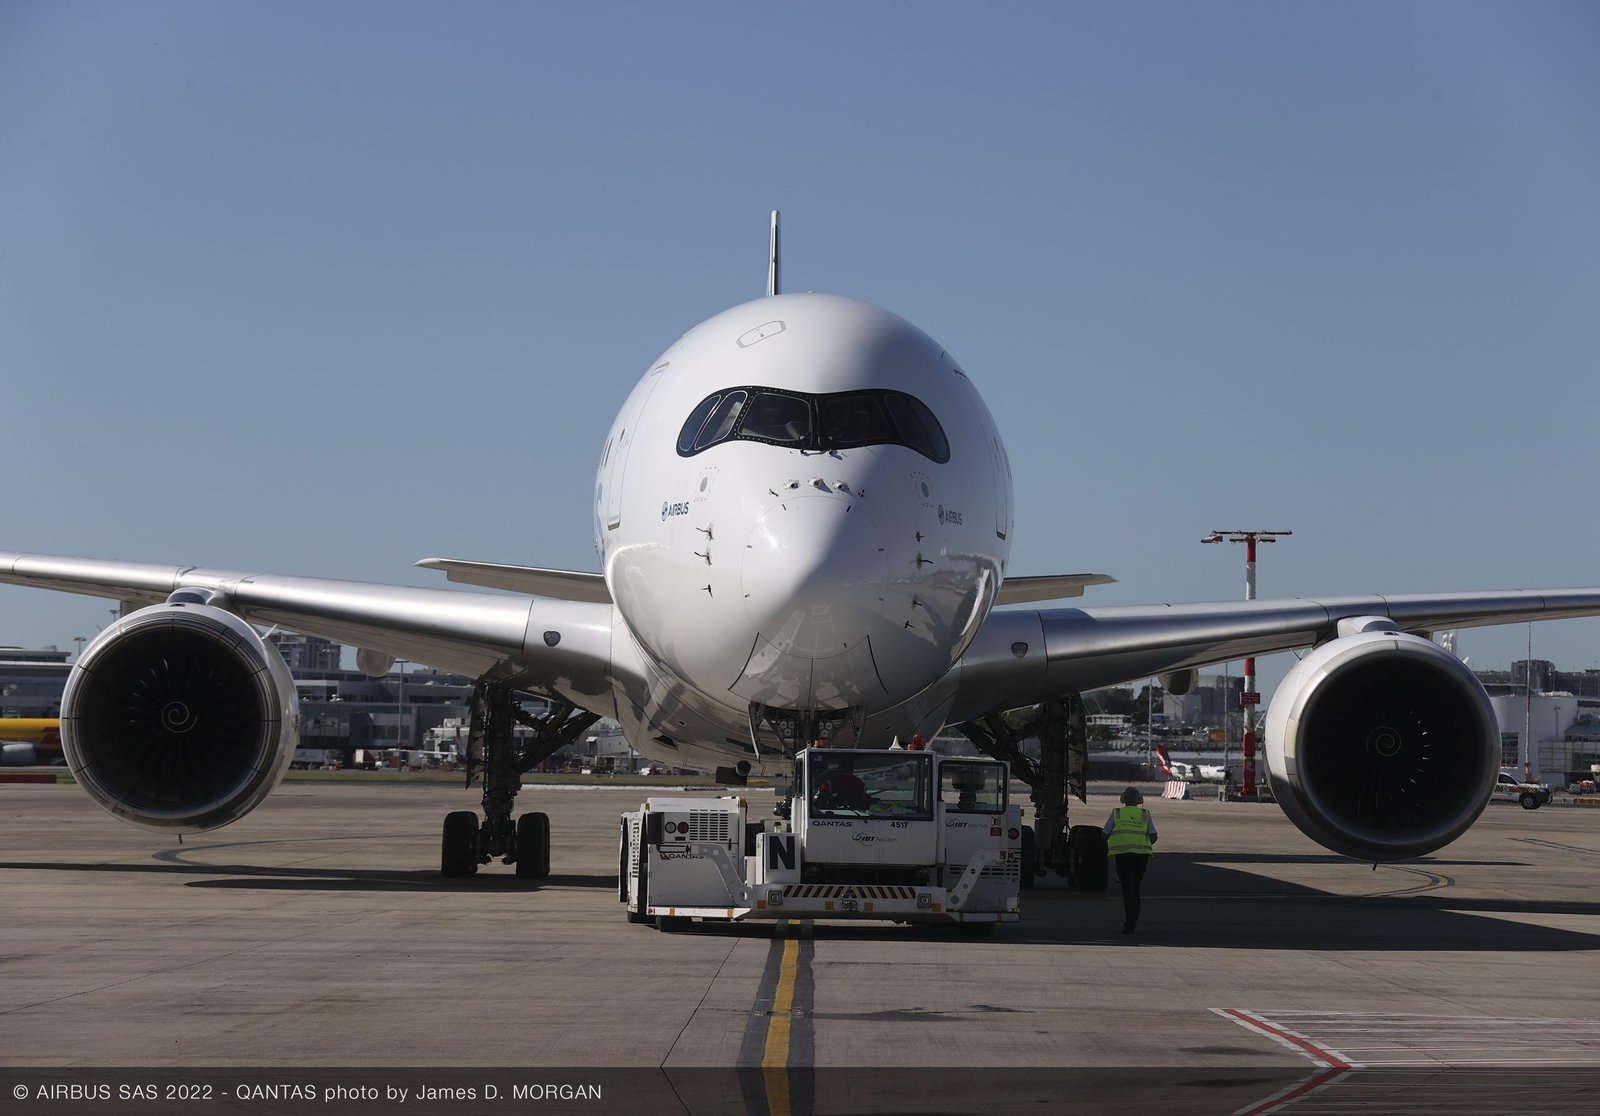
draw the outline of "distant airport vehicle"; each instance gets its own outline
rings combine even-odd
[[[1373,862],[1421,856],[1454,841],[1484,810],[1500,765],[1500,736],[1485,689],[1461,661],[1428,638],[1434,630],[1600,614],[1600,587],[1071,608],[1009,607],[1078,596],[1106,575],[1012,576],[1012,472],[1000,434],[967,369],[922,330],[880,308],[831,294],[778,293],[775,214],[767,294],[693,327],[646,369],[601,446],[593,500],[599,574],[446,558],[420,562],[457,582],[512,591],[512,596],[178,566],[0,552],[0,581],[111,598],[127,612],[84,648],[69,677],[62,705],[62,747],[79,784],[104,808],[132,822],[169,829],[209,829],[238,819],[263,801],[293,759],[300,724],[293,680],[256,628],[270,624],[355,645],[360,669],[381,676],[398,656],[476,678],[466,776],[483,784],[482,813],[456,812],[446,824],[440,863],[452,875],[497,858],[532,876],[549,870],[548,824],[513,817],[522,775],[606,716],[618,719],[637,753],[672,766],[783,774],[811,742],[879,746],[954,725],[1030,782],[1038,801],[1040,861],[1063,869],[1068,859],[1069,732],[1051,729],[1035,770],[1001,713],[1156,674],[1178,692],[1208,663],[1310,647],[1278,688],[1267,716],[1266,759],[1273,796],[1300,830],[1332,851]],[[537,718],[520,710],[518,694],[542,695],[551,707]],[[547,471],[567,476],[573,463],[550,461]]]
[[[654,921],[662,931],[683,928],[692,919],[713,922],[795,918],[814,918],[957,924],[968,934],[987,934],[998,923],[1018,920],[1023,833],[1020,808],[1007,802],[1007,765],[989,760],[941,757],[931,751],[804,749],[797,755],[787,821],[768,828],[750,826],[744,798],[651,798],[621,818],[618,892],[632,922]],[[1099,879],[1104,887],[1104,847],[1101,843]]]
[[[1532,810],[1552,800],[1552,790],[1546,785],[1528,782],[1509,771],[1501,771],[1498,775],[1495,783],[1490,792],[1490,800],[1518,802],[1524,809]]]
[[[60,722],[53,718],[0,718],[0,766],[31,766],[63,763]]]
[[[453,767],[458,756],[454,751],[415,749],[391,749],[384,752],[384,765],[395,769],[413,771]]]

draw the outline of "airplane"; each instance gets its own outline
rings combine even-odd
[[[483,783],[482,812],[452,811],[443,822],[440,864],[445,876],[468,876],[496,858],[531,879],[549,874],[549,819],[536,811],[513,817],[522,774],[604,716],[617,719],[640,754],[667,765],[783,775],[795,750],[817,741],[874,747],[956,726],[1034,786],[1038,863],[1064,867],[1072,857],[1066,797],[1083,794],[1071,716],[1080,692],[1154,675],[1181,694],[1205,664],[1307,648],[1275,693],[1266,718],[1266,768],[1273,796],[1299,830],[1331,851],[1372,862],[1420,857],[1457,839],[1481,814],[1501,765],[1500,733],[1482,684],[1430,636],[1440,629],[1600,615],[1600,587],[1091,607],[1037,607],[1112,581],[1103,574],[1013,576],[1008,568],[1013,530],[1012,473],[1003,440],[968,368],[910,321],[852,297],[779,291],[778,215],[772,214],[766,294],[697,324],[650,364],[625,401],[601,447],[592,505],[600,573],[436,557],[416,563],[468,588],[431,588],[0,551],[0,582],[119,600],[123,614],[83,650],[68,679],[61,709],[63,752],[80,785],[111,814],[151,827],[196,830],[226,825],[253,810],[280,780],[294,753],[299,719],[291,676],[256,628],[275,625],[356,647],[358,668],[379,676],[399,657],[476,678],[467,780]],[[999,714],[1029,705],[1051,710],[1034,763]],[[547,714],[524,713],[518,694],[548,698]]]
[[[1225,766],[1200,764],[1171,760],[1164,745],[1157,744],[1155,748],[1158,770],[1171,779],[1199,782],[1224,782],[1228,778]]]
[[[62,755],[61,738],[58,719],[52,718],[0,718],[0,766],[27,766],[58,763]]]

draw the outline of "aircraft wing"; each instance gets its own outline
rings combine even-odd
[[[1037,703],[1059,695],[1241,658],[1305,648],[1337,635],[1340,620],[1362,617],[1387,617],[1405,632],[1428,634],[1436,630],[1600,615],[1600,587],[1419,595],[1375,596],[1034,610],[998,609],[989,614],[961,661],[961,678],[950,721],[968,720],[999,710]]]
[[[475,677],[491,674],[520,689],[566,697],[585,708],[611,716],[610,660],[612,605],[593,601],[501,596],[454,589],[409,587],[328,579],[215,570],[192,567],[0,552],[0,582],[114,599],[122,602],[125,610],[163,602],[177,589],[191,588],[223,594],[225,607],[251,623],[276,626]]]

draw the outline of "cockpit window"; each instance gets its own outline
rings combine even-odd
[[[906,446],[940,464],[949,461],[950,447],[941,425],[923,401],[904,393],[886,390],[855,391],[814,395],[757,387],[722,390],[707,397],[688,415],[676,445],[681,456],[691,456],[726,440],[752,440],[818,452],[836,449],[895,444]]]
[[[886,396],[885,402],[906,444],[938,462],[949,461],[949,445],[941,426],[926,405],[913,396],[891,393]]]
[[[811,407],[807,397],[771,391],[756,391],[739,427],[740,436],[748,439],[798,444],[807,443],[811,434]]]
[[[681,449],[683,438],[680,434],[680,453],[685,455],[702,450],[727,438],[748,397],[746,391],[736,390],[723,395],[710,416],[699,430],[699,435],[695,438],[692,450],[687,452]],[[695,417],[691,413],[690,422]]]
[[[696,437],[710,414],[722,397],[720,392],[707,397],[697,406],[686,421],[681,431],[677,444],[678,451],[682,456],[693,452]]]
[[[884,401],[879,393],[862,392],[819,396],[817,402],[821,429],[832,445],[840,448],[900,442],[895,426],[891,424],[884,408]]]

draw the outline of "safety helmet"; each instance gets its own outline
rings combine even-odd
[[[1137,788],[1130,786],[1125,789],[1120,795],[1122,804],[1130,806],[1142,804],[1143,798],[1141,793]]]

